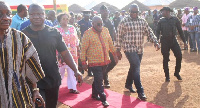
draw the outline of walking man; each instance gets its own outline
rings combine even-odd
[[[171,49],[174,54],[174,55],[176,58],[176,64],[174,76],[177,77],[178,80],[182,80],[182,79],[179,73],[181,68],[182,55],[181,50],[176,38],[176,30],[178,30],[180,36],[184,43],[184,46],[187,47],[187,45],[185,41],[184,35],[181,26],[181,24],[178,18],[170,15],[170,12],[174,12],[168,7],[164,7],[159,11],[162,11],[162,16],[163,16],[158,23],[157,32],[157,36],[158,40],[161,32],[162,37],[160,38],[161,46],[161,52],[163,56],[163,68],[165,73],[166,81],[167,82],[171,81],[170,80],[169,71],[168,63],[170,60],[169,61],[170,49]]]
[[[94,80],[92,86],[92,98],[99,100],[102,102],[103,106],[109,106],[109,104],[106,100],[106,94],[104,93],[103,80],[103,74],[104,72],[105,74],[107,65],[110,63],[109,52],[110,51],[114,56],[115,63],[118,63],[118,59],[116,55],[116,49],[114,48],[112,40],[110,35],[108,29],[102,26],[103,22],[101,18],[97,16],[95,16],[92,21],[92,23],[93,27],[89,29],[84,33],[82,41],[81,50],[81,61],[83,65],[84,70],[87,70],[88,66],[92,71],[94,76]],[[87,65],[86,61],[86,57],[87,57],[88,63]]]
[[[144,36],[148,36],[151,41],[154,42],[154,43],[158,51],[159,49],[159,45],[155,35],[153,33],[152,29],[149,27],[147,22],[143,18],[139,17],[139,8],[137,4],[132,4],[129,9],[129,16],[125,17],[120,23],[118,27],[118,29],[116,45],[118,53],[121,51],[121,47],[123,47],[125,54],[130,64],[130,68],[128,74],[125,85],[125,88],[129,89],[130,92],[135,93],[135,92],[132,87],[133,81],[137,90],[138,96],[138,98],[142,100],[146,100],[147,99],[144,93],[140,78],[140,66],[142,58],[143,52],[143,48]]]
[[[41,6],[37,4],[31,4],[29,7],[29,16],[31,24],[31,25],[24,29],[23,32],[29,37],[36,49],[38,53],[42,67],[46,76],[41,80],[37,83],[40,90],[40,93],[44,99],[46,103],[46,108],[56,108],[58,97],[59,87],[61,83],[61,78],[58,67],[56,55],[56,51],[58,51],[61,55],[63,59],[63,60],[74,72],[75,77],[81,82],[82,82],[82,77],[80,73],[79,73],[76,65],[62,38],[62,36],[59,31],[55,28],[50,27],[45,25],[44,23],[45,17],[44,7]]]

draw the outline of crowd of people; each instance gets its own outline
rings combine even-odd
[[[129,8],[129,12],[122,10],[121,12],[117,11],[114,13],[114,17],[109,17],[110,11],[105,5],[101,5],[99,14],[94,13],[94,10],[83,10],[81,14],[76,15],[72,12],[66,13],[60,13],[57,15],[55,11],[51,10],[46,14],[43,6],[36,4],[31,4],[28,9],[26,5],[20,4],[17,8],[17,13],[12,18],[10,6],[4,2],[0,1],[0,78],[0,107],[7,108],[17,107],[24,108],[34,107],[41,108],[45,107],[50,108],[56,108],[61,81],[65,76],[66,71],[67,73],[67,85],[70,93],[77,94],[81,93],[77,90],[77,85],[81,85],[83,81],[82,74],[86,71],[88,72],[88,76],[93,76],[94,80],[92,86],[92,94],[91,98],[101,101],[103,106],[109,106],[109,104],[106,100],[106,95],[104,92],[104,87],[108,88],[110,87],[108,74],[117,64],[122,57],[122,49],[130,64],[130,67],[125,84],[125,87],[132,93],[138,93],[138,98],[145,101],[147,99],[140,78],[140,66],[143,54],[144,35],[148,37],[148,41],[154,43],[157,52],[161,47],[161,52],[163,56],[163,67],[165,75],[165,81],[170,82],[168,62],[169,62],[170,48],[176,58],[176,65],[174,75],[178,80],[182,80],[180,73],[182,57],[182,54],[180,46],[177,40],[177,36],[180,36],[184,44],[184,48],[182,50],[188,50],[188,42],[190,47],[190,52],[200,52],[200,38],[199,34],[200,18],[197,7],[193,7],[193,16],[190,12],[190,8],[188,7],[184,8],[184,15],[179,9],[177,16],[170,14],[174,11],[168,7],[163,7],[160,11],[156,10],[152,11],[150,10],[145,14],[139,14],[141,13],[137,4],[132,4]],[[136,92],[133,88],[133,82],[137,90]]]

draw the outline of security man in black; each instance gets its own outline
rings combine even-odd
[[[164,7],[160,10],[162,13],[163,17],[159,20],[157,29],[156,34],[159,41],[160,32],[161,34],[161,40],[160,38],[161,46],[161,52],[163,56],[163,67],[165,74],[166,80],[164,81],[169,82],[170,82],[169,71],[168,63],[170,60],[169,61],[170,49],[171,49],[174,54],[174,55],[176,58],[176,63],[174,76],[179,80],[183,80],[182,79],[179,73],[181,68],[182,54],[181,50],[176,38],[176,33],[177,29],[178,31],[183,42],[184,42],[184,46],[187,46],[184,36],[181,26],[181,24],[177,17],[174,17],[170,15],[170,12],[174,12],[168,7]]]

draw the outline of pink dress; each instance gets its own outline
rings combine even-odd
[[[71,53],[75,62],[76,62],[77,65],[78,63],[78,59],[77,50],[77,46],[79,46],[79,41],[75,27],[71,25],[68,25],[68,30],[66,33],[64,30],[59,24],[56,28],[59,30],[63,38],[68,49]],[[65,63],[61,63],[60,61],[62,60],[59,60],[59,66],[66,65]]]
[[[63,28],[60,27],[62,26],[58,26],[56,27],[60,32],[63,38],[63,39],[65,42],[68,49],[71,53],[75,62],[76,62],[77,65],[78,63],[77,47],[79,44],[79,39],[78,39],[76,30],[72,25],[68,25],[68,30],[66,33]],[[74,75],[74,71],[60,59],[58,59],[59,69],[60,74],[62,79],[64,78],[66,70],[67,72],[67,81],[68,89],[77,90],[77,86],[76,88],[77,83],[76,79]]]

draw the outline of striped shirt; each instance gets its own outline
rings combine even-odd
[[[0,50],[0,58],[1,56],[0,63],[0,95],[1,99],[0,104],[0,108],[29,108],[33,108],[34,104],[32,100],[32,96],[30,88],[33,85],[29,85],[37,82],[45,76],[40,64],[39,58],[35,48],[34,47],[31,41],[21,32],[14,29],[9,29],[9,30],[4,41],[1,45]]]
[[[200,25],[200,15],[191,15],[187,20],[186,27],[187,25],[187,27],[196,25]],[[196,27],[192,30],[191,31],[190,27],[188,31],[191,32],[199,32],[200,31],[199,27]]]
[[[86,64],[86,59],[87,57],[89,67],[98,66],[102,66],[106,65],[110,63],[109,52],[110,51],[114,56],[116,51],[116,50],[113,44],[111,37],[107,28],[103,27],[103,29],[101,33],[99,33],[93,28],[91,28],[86,31],[85,32],[82,39],[81,51],[81,55],[80,57],[82,64]]]
[[[116,44],[116,48],[117,46],[118,50],[121,50],[121,47],[123,47],[124,51],[129,52],[137,52],[138,54],[142,54],[143,52],[143,50],[144,36],[148,36],[151,40],[152,41],[156,44],[158,43],[157,39],[152,30],[148,25],[145,19],[138,17],[137,19],[133,19],[129,16],[127,17],[125,17],[120,23],[118,27],[117,33]]]

